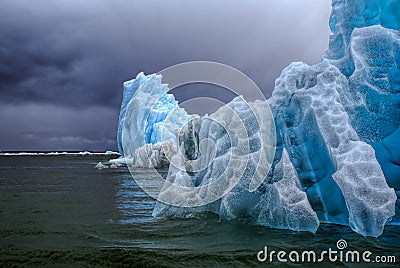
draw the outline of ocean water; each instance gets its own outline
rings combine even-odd
[[[205,214],[189,219],[174,219],[164,220],[154,219],[151,215],[155,201],[144,193],[136,184],[127,168],[98,170],[93,167],[100,161],[107,161],[110,156],[0,156],[0,267],[177,267],[264,267],[272,265],[293,266],[297,267],[301,265],[314,266],[319,265],[310,262],[297,264],[280,262],[276,259],[262,263],[257,260],[257,253],[267,245],[269,251],[297,251],[312,250],[319,252],[330,249],[337,250],[337,240],[344,239],[347,243],[346,250],[371,251],[374,256],[396,256],[396,263],[386,264],[379,263],[380,267],[400,266],[400,226],[387,226],[383,235],[378,238],[363,237],[353,232],[347,227],[322,224],[316,234],[273,229],[239,221],[220,221],[216,215]],[[324,266],[365,267],[366,263],[332,262],[325,260]],[[134,176],[151,176],[146,169],[136,169]]]

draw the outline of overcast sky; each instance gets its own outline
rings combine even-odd
[[[101,151],[116,150],[116,131],[120,104],[122,97],[122,82],[135,77],[138,72],[154,73],[174,64],[196,60],[206,60],[219,62],[230,65],[242,71],[255,81],[268,98],[271,93],[275,80],[285,66],[294,61],[303,61],[311,64],[317,62],[328,45],[329,32],[328,21],[330,10],[330,0],[253,0],[239,1],[217,0],[146,0],[141,1],[73,0],[3,0],[0,9],[0,151],[18,151],[47,150],[52,151],[81,150]],[[177,98],[181,100],[196,96],[225,94],[206,88],[194,87],[184,93],[176,92]]]

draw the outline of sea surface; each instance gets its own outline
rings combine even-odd
[[[379,267],[400,266],[400,226],[387,226],[383,235],[378,238],[372,238],[360,236],[347,227],[323,224],[316,233],[278,230],[239,221],[220,221],[218,217],[212,214],[203,214],[195,218],[162,220],[153,218],[152,213],[155,201],[139,188],[132,176],[150,177],[149,171],[145,169],[136,169],[132,175],[126,167],[98,170],[93,167],[100,161],[104,162],[116,156],[94,155],[60,155],[58,156],[0,156],[0,267],[251,267],[279,265],[289,267],[318,266],[309,262],[297,264],[291,262],[283,263],[274,258],[273,263],[267,261],[262,263],[257,260],[257,253],[267,247],[269,251],[299,251],[312,250],[318,252],[331,248],[337,250],[337,240],[344,239],[347,244],[346,250],[371,251],[373,256],[396,256],[396,263],[388,264],[379,263]],[[331,262],[325,259],[324,267],[365,267],[367,263]]]

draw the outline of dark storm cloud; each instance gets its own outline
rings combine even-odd
[[[117,123],[115,119],[118,115],[114,109],[102,107],[90,107],[82,109],[72,109],[65,107],[48,104],[37,104],[11,105],[5,104],[0,107],[0,121],[1,126],[0,139],[3,141],[17,141],[14,143],[1,143],[0,150],[24,151],[25,150],[71,150],[75,151],[83,150],[102,151],[116,148],[115,133]]]
[[[97,0],[83,1],[62,1],[40,0],[33,1],[5,0],[0,10],[0,107],[18,111],[22,114],[29,114],[31,120],[17,119],[19,127],[11,128],[16,119],[1,116],[0,150],[19,150],[22,144],[28,149],[53,149],[84,148],[89,141],[96,150],[109,149],[108,140],[114,139],[119,106],[122,96],[122,82],[132,78],[139,72],[153,73],[177,63],[195,60],[209,60],[225,63],[241,70],[257,83],[268,97],[282,69],[293,61],[316,62],[327,47],[329,31],[328,21],[330,1],[301,0],[235,1],[186,1],[182,0],[116,1]],[[188,90],[175,92],[179,99],[210,94],[225,94],[222,92],[210,90],[199,93],[199,87],[192,87],[196,92]],[[91,123],[88,117],[103,118],[102,123]],[[66,119],[68,124],[62,126],[56,121]],[[56,120],[50,120],[51,116],[58,109]],[[42,139],[55,143],[48,146]],[[43,122],[43,116],[51,121]],[[106,133],[98,128],[106,128]],[[42,110],[33,109],[40,106]]]

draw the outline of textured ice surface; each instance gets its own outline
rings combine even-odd
[[[394,215],[395,193],[387,184],[380,166],[376,159],[373,148],[365,142],[361,141],[352,126],[340,98],[339,92],[348,92],[349,88],[346,77],[334,66],[325,61],[312,66],[302,63],[293,63],[285,69],[277,80],[273,95],[269,102],[274,113],[279,135],[284,147],[288,149],[292,161],[296,166],[303,188],[306,192],[312,206],[316,210],[321,221],[349,224],[352,229],[363,235],[378,236],[382,233],[386,221]]]
[[[328,109],[335,108],[340,114],[336,118],[337,123],[344,123],[343,130],[347,129],[347,123],[343,121],[343,106],[329,107],[329,100],[324,100],[340,87],[347,87],[346,79],[335,67],[324,62],[316,66],[309,66],[303,63],[293,63],[285,69],[277,80],[273,95],[269,102],[274,113],[277,126],[278,145],[277,150],[281,150],[286,147],[300,179],[304,191],[306,192],[312,206],[317,213],[321,221],[348,224],[348,213],[342,192],[332,176],[337,166],[332,157],[331,147],[338,147],[340,142],[337,134],[328,121],[320,122],[324,120],[330,120]],[[354,135],[354,139],[358,138]]]
[[[399,31],[389,30],[379,26],[373,26],[354,30],[351,37],[349,51],[355,69],[349,78],[349,84],[350,90],[342,94],[343,102],[349,115],[353,125],[362,140],[369,142],[373,142],[381,140],[395,131],[400,126],[400,35]]]
[[[349,91],[341,93],[341,100],[350,118],[352,125],[362,141],[366,141],[372,145],[389,186],[395,189],[399,194],[400,186],[400,167],[399,163],[400,151],[396,148],[400,148],[400,31],[400,0],[343,0],[341,1],[333,1],[333,6],[330,23],[333,34],[330,41],[330,49],[325,53],[325,57],[333,64],[337,66],[348,78],[349,84]],[[400,224],[400,202],[397,198],[396,216],[393,220],[394,223]]]
[[[290,160],[286,149],[283,149],[281,161],[275,166],[275,174],[277,182],[272,184],[265,184],[265,192],[262,194],[260,202],[256,205],[256,209],[258,215],[257,222],[263,225],[271,227],[301,231],[304,230],[314,232],[319,228],[319,220],[316,214],[310,205],[306,195],[302,190],[298,176],[294,167]]]
[[[354,29],[377,25],[381,25],[386,28],[400,30],[400,18],[399,14],[400,6],[400,1],[396,0],[332,0],[332,11],[329,23],[331,30],[333,34],[330,39],[329,46],[329,50],[325,53],[325,57],[332,60],[348,78],[354,70],[354,65],[351,60],[351,54],[349,53],[350,43],[350,38]]]
[[[354,66],[354,71],[349,78],[349,86],[351,89],[348,95],[349,100],[346,109],[349,115],[353,125],[361,139],[371,143],[375,150],[377,158],[382,168],[389,186],[394,188],[398,193],[400,189],[400,141],[400,37],[399,31],[386,29],[380,26],[373,26],[354,30],[351,37],[349,50]],[[394,222],[400,223],[399,203],[398,199]]]

